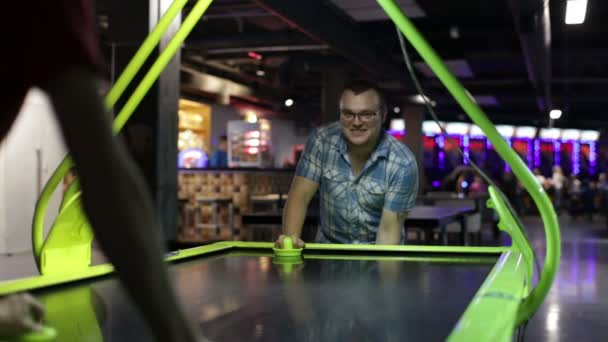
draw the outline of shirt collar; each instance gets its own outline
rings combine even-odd
[[[371,157],[372,160],[375,160],[381,157],[386,158],[388,157],[389,149],[390,144],[389,143],[388,135],[386,132],[382,131],[379,140],[379,142],[376,148],[372,154]]]
[[[386,132],[382,131],[380,134],[379,142],[375,149],[370,156],[370,160],[375,160],[381,157],[388,158],[389,146],[390,146],[388,136]],[[340,137],[338,141],[337,147],[341,155],[347,155],[347,143],[345,138],[342,132],[340,130]]]

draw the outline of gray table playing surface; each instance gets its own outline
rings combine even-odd
[[[493,266],[493,262],[457,263],[432,261],[346,260],[317,259],[304,261],[288,274],[268,256],[239,256],[227,254],[183,263],[171,267],[172,279],[189,316],[196,321],[202,333],[212,341],[440,341],[445,339]],[[65,298],[62,313],[49,311],[49,315],[69,315],[86,340],[87,326],[80,322],[82,309],[77,307],[85,301],[69,300],[69,293],[88,291],[92,294],[90,303],[93,307],[104,341],[151,341],[150,334],[140,315],[133,307],[115,277],[101,279],[36,292],[42,300]]]

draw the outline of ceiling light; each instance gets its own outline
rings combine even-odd
[[[460,38],[460,34],[459,29],[457,26],[452,26],[450,29],[450,37],[453,39],[458,39]]]
[[[256,123],[258,120],[258,116],[256,112],[251,110],[249,110],[245,112],[245,121],[251,123]]]
[[[550,111],[550,118],[555,120],[560,118],[562,114],[562,111],[558,109],[554,109]]]
[[[565,23],[570,25],[577,24],[581,24],[585,21],[587,2],[587,0],[568,0],[567,3],[566,15],[565,19]]]
[[[287,99],[286,99],[284,104],[285,104],[286,107],[291,107],[293,105],[294,101],[290,98],[289,98]]]
[[[414,103],[419,104],[425,104],[425,99],[431,106],[435,106],[436,104],[436,102],[432,100],[427,96],[424,96],[419,94],[417,95],[410,96],[410,100]]]

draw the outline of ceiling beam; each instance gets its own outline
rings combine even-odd
[[[380,52],[379,47],[353,22],[349,20],[347,16],[340,15],[328,7],[320,0],[307,0],[305,4],[299,1],[269,0],[255,0],[256,3],[282,20],[291,27],[302,32],[315,41],[332,46],[336,51],[379,79],[402,79],[405,74],[405,70],[395,65],[386,54]]]
[[[551,30],[548,0],[508,0],[515,23],[515,26],[519,35],[528,73],[528,77],[537,90],[537,104],[540,111],[547,112],[552,109],[551,84]]]
[[[251,32],[228,34],[201,34],[201,32],[194,32],[185,40],[185,47],[193,47],[205,49],[230,48],[235,47],[270,46],[295,45],[302,45],[319,44],[300,32],[295,30],[286,30],[284,31]]]

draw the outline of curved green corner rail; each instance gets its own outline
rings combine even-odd
[[[379,4],[413,46],[472,120],[477,125],[484,131],[498,153],[511,167],[514,173],[532,197],[539,210],[544,224],[547,242],[545,261],[539,281],[522,304],[518,313],[517,326],[531,317],[545,298],[554,280],[557,270],[561,252],[559,226],[556,214],[548,197],[542,188],[536,181],[528,168],[508,145],[472,97],[448,69],[437,54],[393,0],[378,0]]]
[[[133,113],[145,95],[157,79],[164,68],[171,59],[210,4],[213,0],[199,0],[172,39],[148,72],[115,120],[113,127],[114,133],[118,133]],[[107,95],[104,102],[107,109],[111,110],[162,38],[171,23],[181,11],[188,0],[175,0],[163,15],[157,25],[145,40],[110,91]],[[72,159],[66,156],[59,165],[45,185],[37,202],[34,213],[32,228],[32,243],[36,261],[38,264],[44,243],[44,223],[46,211],[51,197],[65,176],[73,165]],[[72,203],[72,201],[64,201],[64,203]]]

